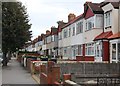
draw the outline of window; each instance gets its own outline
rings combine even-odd
[[[69,38],[71,34],[71,28],[69,28]]]
[[[76,29],[76,34],[82,33],[83,31],[83,22],[79,22],[78,24],[77,22]]]
[[[94,43],[88,43],[90,44],[86,44],[85,48],[86,54],[87,55],[94,55]]]
[[[83,50],[82,46],[83,45],[78,45],[78,55],[82,55],[82,48]]]
[[[67,48],[65,46],[64,51],[64,55],[66,58],[67,54]]]
[[[72,57],[75,57],[77,53],[76,50],[77,50],[77,46],[72,46]]]
[[[64,30],[64,38],[67,38],[67,30]]]
[[[73,27],[73,34],[72,34],[74,37],[75,33],[75,27]]]
[[[58,37],[60,41],[62,38],[61,32],[59,32],[59,33],[59,37]]]
[[[54,37],[55,37],[53,34],[51,40],[52,38],[52,42],[56,41],[55,40]]]
[[[107,12],[105,14],[105,25],[106,27],[111,26],[111,18],[110,20],[111,16],[111,11]]]
[[[94,26],[94,17],[92,17],[86,20],[86,30],[91,30]]]

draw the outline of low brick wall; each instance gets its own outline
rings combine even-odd
[[[51,61],[47,61],[49,62],[45,65],[44,64],[40,65],[40,84],[56,84],[56,86],[59,86],[60,82],[59,84],[60,78],[60,67],[56,66],[55,67],[55,63]]]
[[[120,77],[120,63],[115,64],[117,63],[83,63],[77,62],[79,63],[67,63],[57,64],[57,66],[60,66],[60,72],[61,70],[60,74],[62,79],[63,79],[63,74],[68,74],[77,75],[77,74],[82,76],[83,75],[87,75],[94,76],[94,75],[98,76],[102,76],[107,75],[107,76],[112,75],[119,75]],[[73,76],[72,75],[72,80],[77,81],[74,79],[77,79]]]

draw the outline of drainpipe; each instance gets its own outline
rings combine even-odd
[[[118,29],[120,33],[120,1],[120,0],[119,1],[119,5],[118,16],[118,25],[119,23],[118,27],[119,29]]]
[[[101,54],[102,58],[102,62],[103,60],[103,56],[104,50],[103,52],[104,48],[103,43],[103,39],[101,40],[102,44],[102,56]],[[104,32],[104,12],[103,14],[103,34]]]

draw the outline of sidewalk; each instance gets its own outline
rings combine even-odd
[[[24,70],[26,69],[22,67],[19,62],[17,62],[15,58],[11,58],[13,59],[9,61],[11,62],[9,62],[7,67],[3,67],[2,70],[2,83],[5,84],[26,84],[27,85],[28,84],[32,86],[33,86],[33,84],[36,86],[37,86],[37,82],[33,79],[30,73],[29,74],[27,70]]]

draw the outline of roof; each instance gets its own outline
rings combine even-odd
[[[88,4],[92,10],[93,12],[93,13],[97,14],[101,14],[104,13],[102,9],[101,7],[100,9],[100,4],[98,3],[88,3]]]
[[[100,5],[101,3],[100,7],[102,7],[110,3],[112,4],[115,9],[119,9],[119,2],[101,2]]]
[[[115,34],[114,34],[109,37],[109,39],[113,39],[120,38],[120,32],[119,32]]]
[[[63,26],[62,29],[66,27],[75,22],[78,21],[78,20],[83,18],[83,14],[82,14],[78,16],[74,19]]]
[[[57,34],[58,30],[59,29],[54,27],[52,28],[51,29],[51,35]]]
[[[112,35],[113,35],[112,31],[107,31],[109,32],[103,32],[97,36],[95,37],[94,42],[96,40],[107,39]]]

